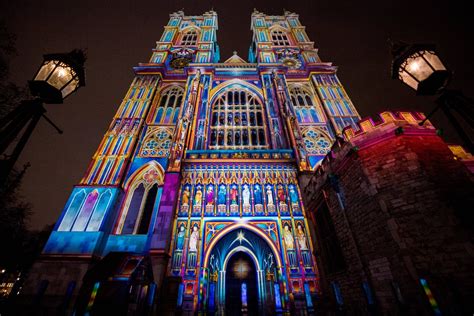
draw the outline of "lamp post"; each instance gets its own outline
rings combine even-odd
[[[27,142],[40,118],[43,117],[50,124],[61,134],[63,132],[45,115],[46,111],[42,103],[55,104],[62,104],[64,99],[76,91],[80,87],[85,85],[84,63],[86,59],[83,51],[79,50],[74,50],[68,53],[51,54],[43,55],[44,59],[33,79],[28,82],[31,94],[37,98],[22,101],[15,109],[0,120],[0,152],[1,156],[0,163],[0,185],[3,185],[14,166],[20,154]]]
[[[417,95],[440,95],[436,101],[437,105],[419,125],[423,125],[438,109],[442,110],[462,140],[465,147],[472,153],[474,153],[474,146],[470,135],[474,130],[474,101],[466,97],[459,91],[447,89],[449,83],[453,73],[446,68],[436,52],[435,45],[427,44],[408,44],[401,42],[393,43],[392,41],[391,46],[393,58],[392,65],[392,79],[398,79],[411,88],[415,90]],[[467,132],[464,126],[468,127]],[[461,121],[456,118],[457,115]]]

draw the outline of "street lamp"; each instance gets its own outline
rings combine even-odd
[[[0,120],[0,168],[0,185],[4,184],[7,178],[31,134],[40,118],[42,117],[60,133],[62,132],[45,114],[47,110],[43,107],[43,103],[54,104],[62,104],[64,99],[76,91],[80,87],[85,85],[85,80],[84,65],[86,58],[83,50],[74,50],[68,53],[51,54],[43,55],[44,59],[33,79],[28,82],[31,94],[36,97],[35,99],[22,101],[15,109]],[[15,141],[19,137],[14,148],[10,148]],[[11,153],[6,153],[10,149]]]
[[[84,65],[85,59],[84,53],[80,50],[73,50],[72,52],[64,54],[50,54],[44,55],[44,60],[37,72],[33,80],[29,81],[30,90],[34,96],[38,97],[46,103],[62,103],[65,98],[74,92],[80,87],[85,85]]]
[[[401,42],[394,43],[390,42],[391,46],[393,58],[392,65],[392,79],[398,79],[411,88],[415,90],[417,95],[440,95],[436,101],[437,105],[433,111],[427,115],[425,119],[418,124],[423,125],[440,107],[455,129],[462,140],[466,148],[472,153],[474,153],[474,145],[469,135],[474,129],[474,102],[470,99],[466,97],[459,91],[446,89],[452,76],[452,72],[446,69],[443,63],[436,53],[435,45],[429,44],[409,44]],[[453,112],[456,112],[463,122],[458,121]],[[462,127],[466,124],[469,128],[468,132]]]

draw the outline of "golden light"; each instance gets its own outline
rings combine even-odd
[[[240,259],[234,263],[233,268],[234,269],[232,269],[236,277],[240,279],[245,279],[248,275],[250,268],[250,267],[247,261]]]
[[[410,71],[417,72],[420,67],[419,63],[416,61],[413,62],[409,65]]]
[[[85,57],[84,53],[78,49],[66,54],[54,54],[44,55],[44,61],[33,80],[29,81],[30,89],[33,95],[38,96],[44,103],[62,103],[64,99],[75,91],[81,86],[85,85],[84,67]]]
[[[411,45],[399,43],[397,44],[392,44],[392,51],[394,58],[392,65],[392,77],[399,79],[405,84],[409,86],[413,89],[420,95],[433,95],[444,89],[449,81],[451,74],[446,68],[436,54],[433,45]]]

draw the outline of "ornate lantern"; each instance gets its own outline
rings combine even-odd
[[[400,42],[398,43],[392,43],[392,52],[393,56],[392,67],[392,79],[399,79],[405,84],[415,90],[418,95],[433,95],[443,90],[448,83],[451,77],[451,72],[447,70],[440,59],[437,55],[435,49],[435,45],[425,44],[415,44],[411,45]]]
[[[44,55],[44,60],[33,80],[29,81],[29,86],[32,94],[38,97],[44,102],[57,104],[62,103],[65,98],[74,92],[80,87],[85,85],[84,63],[86,59],[83,50],[74,50],[69,53],[51,54]]]

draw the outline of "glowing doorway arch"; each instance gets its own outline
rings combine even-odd
[[[282,267],[281,255],[279,250],[269,236],[267,235],[261,230],[251,225],[244,223],[236,223],[225,228],[218,232],[215,237],[213,237],[209,245],[206,247],[203,265],[204,268],[208,268],[210,254],[217,242],[218,242],[229,233],[240,228],[241,229],[245,229],[251,231],[255,233],[264,240],[265,240],[272,251],[274,255],[277,262],[277,267],[280,268]]]
[[[222,311],[225,305],[226,292],[227,288],[226,281],[226,275],[228,268],[228,262],[236,253],[241,252],[246,253],[254,263],[256,270],[258,298],[258,303],[261,309],[266,302],[273,302],[273,297],[267,291],[265,273],[268,271],[272,273],[276,273],[280,271],[281,263],[278,250],[268,236],[254,226],[243,224],[235,224],[221,231],[212,241],[207,249],[204,266],[210,275],[216,275],[217,277],[214,281],[213,287],[216,287],[216,294],[205,299],[217,302],[217,308]]]

